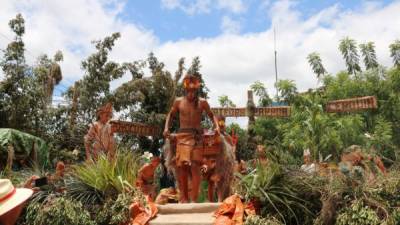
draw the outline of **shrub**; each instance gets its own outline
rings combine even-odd
[[[57,197],[53,196],[46,199],[44,203],[35,202],[30,204],[27,208],[26,214],[24,220],[25,221],[19,224],[42,225],[46,225],[50,224],[55,225],[95,225],[94,221],[91,220],[88,212],[83,208],[81,203],[77,201],[70,200],[64,197]]]
[[[365,224],[372,225],[377,225],[381,224],[381,222],[376,212],[368,206],[365,206],[362,200],[356,200],[356,201],[352,203],[350,207],[346,207],[342,209],[337,218],[336,225],[361,225]]]

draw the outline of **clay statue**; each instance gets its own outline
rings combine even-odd
[[[200,87],[200,80],[196,77],[188,73],[183,80],[183,84],[185,91],[185,96],[183,97],[176,98],[170,111],[167,116],[163,135],[167,138],[171,138],[169,130],[172,120],[177,113],[179,113],[179,121],[180,127],[178,133],[172,136],[176,139],[176,157],[175,161],[176,165],[176,175],[178,183],[178,187],[180,192],[180,203],[189,202],[189,182],[188,178],[191,177],[191,185],[190,198],[192,202],[197,201],[201,178],[200,169],[203,157],[202,155],[203,149],[203,130],[201,127],[202,114],[204,111],[213,122],[218,135],[220,132],[218,122],[214,116],[207,101],[205,99],[197,97],[197,91]]]
[[[235,163],[235,155],[233,142],[231,137],[225,131],[225,118],[221,116],[217,117],[221,133],[221,135],[216,135],[211,132],[204,134],[204,143],[203,160],[203,164],[201,168],[203,179],[208,182],[208,200],[213,203],[215,194],[216,193],[218,198],[218,202],[221,202],[227,197],[231,194],[231,185],[233,180],[233,176]]]
[[[258,146],[257,144],[256,153],[256,161],[254,161],[262,166],[266,166],[268,163],[267,150],[264,145],[259,144]]]
[[[110,158],[114,158],[115,154],[115,141],[113,136],[114,130],[109,122],[112,117],[112,103],[108,103],[97,110],[97,117],[98,117],[97,121],[91,124],[88,133],[85,135],[84,139],[86,155],[86,160],[97,160],[99,154],[102,153],[106,154]]]
[[[304,163],[301,167],[301,170],[305,172],[306,173],[315,173],[317,168],[316,169],[316,165],[312,162],[310,150],[309,149],[305,149],[303,152],[303,157]]]
[[[145,195],[149,195],[149,197],[153,200],[154,200],[156,196],[156,192],[154,184],[154,175],[157,168],[160,163],[160,158],[158,157],[153,157],[150,163],[147,163],[141,167],[141,168],[138,172],[138,176],[136,181],[136,185]]]

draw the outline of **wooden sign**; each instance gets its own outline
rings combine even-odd
[[[288,106],[281,106],[277,107],[263,107],[255,108],[254,116],[258,117],[288,117],[290,114],[290,107]],[[246,117],[247,113],[246,108],[213,108],[211,109],[215,115],[218,115],[226,117]]]
[[[218,115],[226,117],[244,117],[247,115],[246,112],[246,108],[211,108],[212,112],[216,115]]]
[[[115,132],[120,133],[125,133],[134,134],[140,136],[158,136],[162,133],[161,132],[160,128],[156,126],[153,126],[141,123],[133,122],[129,122],[116,120],[110,122]]]
[[[368,109],[376,109],[377,107],[377,100],[375,96],[366,96],[364,97],[352,98],[333,101],[328,102],[326,106],[326,111],[330,113],[345,112],[351,112],[363,110]]]
[[[288,117],[290,114],[290,107],[288,106],[280,106],[278,107],[269,107],[255,108],[255,116],[258,117]]]

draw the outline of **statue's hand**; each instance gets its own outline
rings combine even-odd
[[[165,138],[169,138],[170,137],[170,133],[168,129],[166,129],[165,131],[164,129],[163,135]]]
[[[215,131],[219,136],[221,133],[220,128],[218,125],[215,129]]]
[[[200,169],[202,173],[207,173],[208,167],[207,165],[202,165]]]

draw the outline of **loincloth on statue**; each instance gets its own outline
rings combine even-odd
[[[193,130],[181,129],[180,132],[176,134],[176,165],[179,167],[185,165],[191,165],[192,162],[201,163],[203,155],[203,142],[202,133],[194,129]]]

